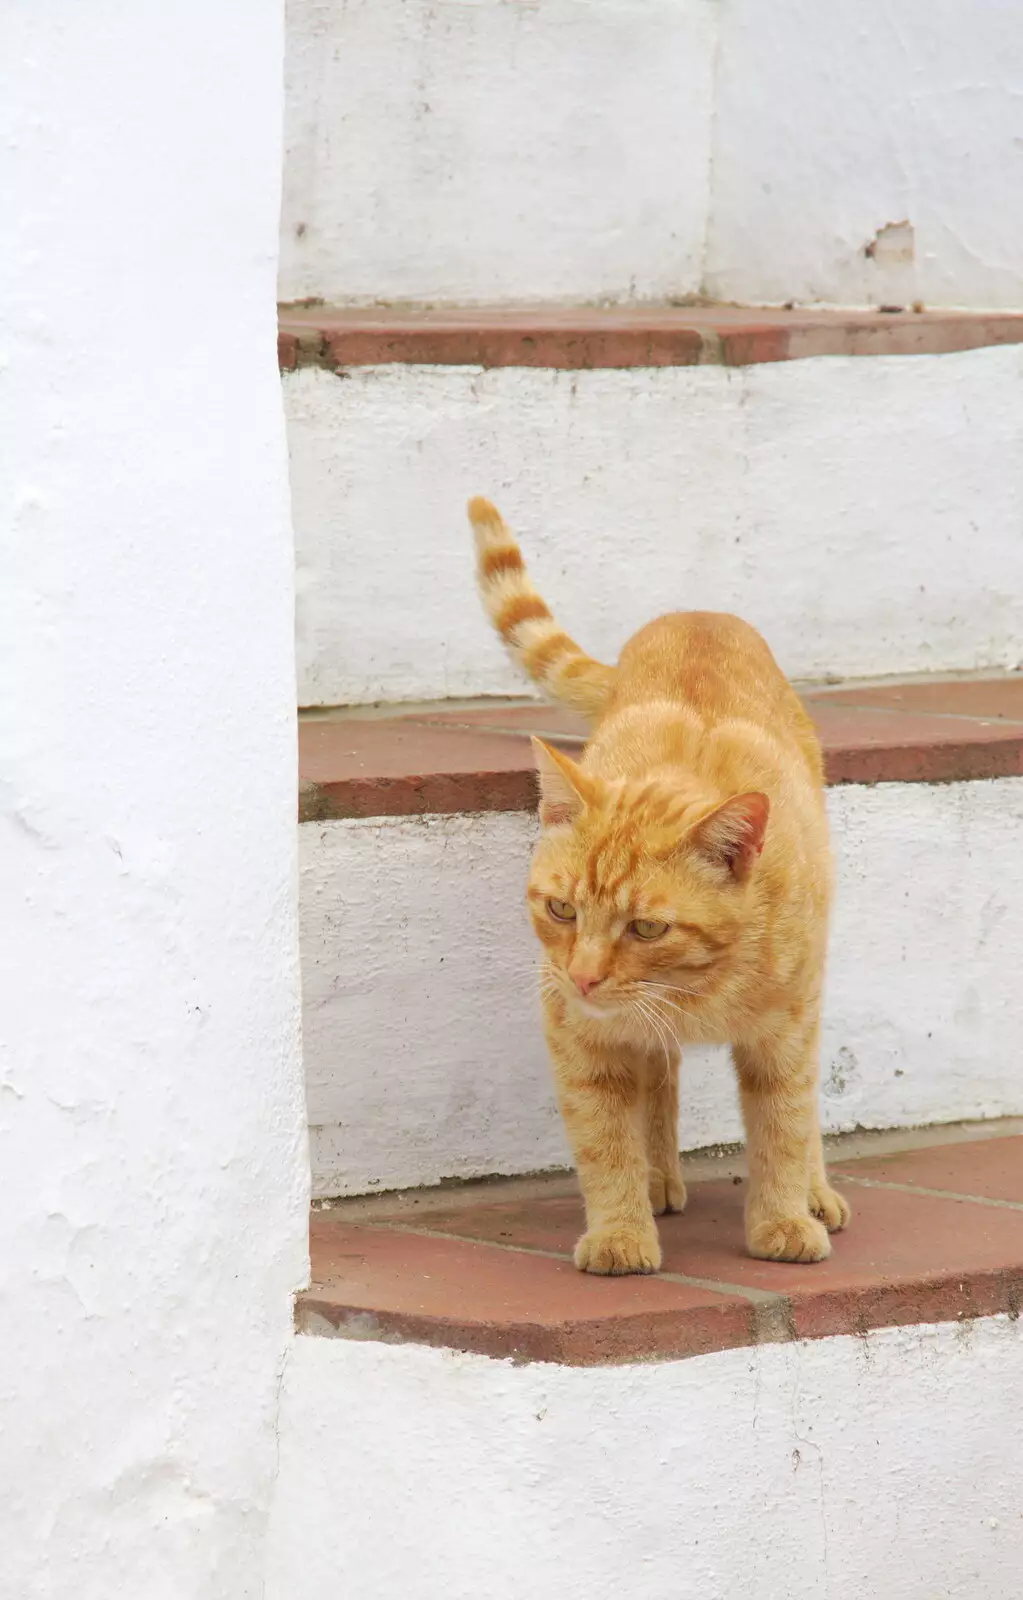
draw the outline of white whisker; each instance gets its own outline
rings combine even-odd
[[[694,996],[699,992],[696,990],[678,985],[664,983],[656,980],[644,979],[639,981],[646,987],[664,990]]]
[[[665,1072],[660,1087],[663,1088],[669,1081],[672,1068],[671,1054],[668,1041],[669,1036],[678,1047],[679,1042],[670,1029],[665,1019],[659,1017],[651,1010],[649,1002],[637,996],[632,1003],[654,1030],[663,1048],[665,1057]]]
[[[646,997],[651,1003],[655,1002],[671,1007],[681,1015],[698,1021],[696,1013],[684,1007],[677,1001],[668,997],[666,993],[648,993]],[[647,990],[658,989],[673,990],[677,986],[663,985],[654,985],[648,980],[641,980],[642,987]],[[678,992],[689,994],[693,991],[679,989]]]
[[[652,1009],[681,1056],[682,1042],[670,1021],[663,1013],[656,1009],[658,1005],[674,1005],[673,1001],[665,1001],[661,996],[647,996],[640,1003]]]
[[[667,1001],[661,996],[647,995],[643,997],[645,1005],[653,1010],[680,1050],[681,1042],[671,1024],[670,1019],[663,1014],[657,1007],[667,1005],[675,1006],[674,1002]]]

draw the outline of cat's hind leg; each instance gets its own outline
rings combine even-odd
[[[660,1058],[652,1058],[649,1065],[646,1086],[646,1146],[649,1165],[649,1196],[654,1215],[683,1212],[688,1197],[682,1176],[678,1146],[678,1083],[679,1061],[677,1054],[666,1054]]]

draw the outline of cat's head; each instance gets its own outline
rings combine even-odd
[[[540,817],[544,831],[533,856],[527,895],[533,925],[547,957],[551,981],[566,1000],[587,1015],[608,1015],[641,1007],[657,997],[680,1013],[717,990],[751,909],[751,882],[763,843],[769,808],[767,797],[755,791],[725,799],[677,787],[668,779],[606,781],[590,773],[534,738],[540,785]]]

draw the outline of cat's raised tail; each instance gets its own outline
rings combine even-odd
[[[477,556],[477,579],[483,603],[493,625],[516,660],[548,695],[587,717],[595,717],[603,710],[614,683],[617,670],[588,657],[557,623],[543,599],[532,586],[519,547],[494,505],[481,496],[468,501],[468,516],[474,532]]]

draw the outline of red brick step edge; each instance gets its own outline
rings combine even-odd
[[[738,366],[823,356],[932,355],[1023,342],[1023,315],[1014,313],[921,311],[767,309],[728,306],[581,308],[471,308],[444,310],[397,310],[285,305],[279,308],[278,360],[282,372],[313,365],[332,370],[391,363],[491,367],[534,367],[575,370],[716,364]]]
[[[526,810],[535,806],[535,783],[529,733],[539,734],[571,752],[583,741],[583,724],[558,707],[494,702],[467,709],[450,709],[443,704],[408,715],[372,716],[348,712],[312,713],[300,719],[300,820],[307,822],[356,817]],[[1023,672],[998,678],[851,686],[807,693],[804,698],[822,737],[829,783],[947,782],[1023,775]]]
[[[601,1279],[577,1273],[570,1256],[583,1219],[576,1196],[492,1200],[486,1187],[456,1203],[424,1193],[415,1214],[351,1220],[344,1206],[314,1213],[311,1226],[312,1286],[298,1298],[297,1325],[301,1333],[432,1345],[521,1361],[544,1361],[579,1366],[684,1357],[768,1342],[864,1333],[881,1327],[966,1320],[1001,1312],[1017,1318],[1023,1304],[1023,1136],[987,1137],[832,1164],[832,1180],[851,1200],[854,1218],[848,1231],[834,1237],[831,1259],[809,1267],[753,1261],[742,1245],[743,1184],[735,1178],[692,1184],[687,1212],[659,1221],[666,1269],[656,1277]]]

